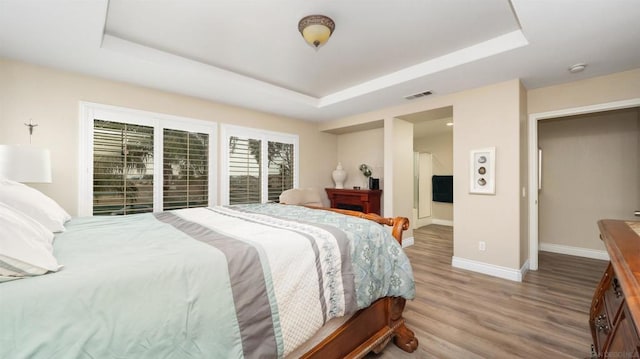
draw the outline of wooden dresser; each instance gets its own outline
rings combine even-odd
[[[366,190],[344,189],[325,188],[326,192],[331,203],[331,207],[335,208],[360,211],[366,213],[374,213],[380,215],[380,203],[382,190]]]
[[[640,339],[638,335],[640,331],[640,279],[640,221],[602,220],[598,222],[601,233],[600,237],[604,242],[611,260],[595,292],[592,302],[589,321],[594,343],[593,349],[598,358],[640,358]]]

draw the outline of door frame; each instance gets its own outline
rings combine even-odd
[[[636,107],[640,107],[640,97],[627,100],[617,101],[598,104],[530,114],[528,120],[528,152],[529,174],[528,184],[529,190],[529,270],[538,270],[538,253],[539,249],[538,226],[538,165],[538,121],[547,119],[599,112],[615,110]]]

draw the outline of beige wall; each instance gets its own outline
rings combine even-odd
[[[392,210],[393,216],[403,216],[409,218],[413,218],[413,177],[414,173],[413,148],[413,124],[404,120],[394,118],[386,121],[385,126],[390,122],[392,130],[392,137],[390,149],[394,160],[390,163],[393,180],[393,185]],[[403,234],[404,238],[413,237],[413,230],[411,226]],[[389,196],[385,200],[390,201]]]
[[[453,132],[417,138],[414,139],[414,151],[419,152],[427,152],[432,154],[432,169],[434,175],[453,175]],[[453,221],[453,203],[432,202],[432,214],[430,218],[448,221]],[[432,179],[425,179],[430,181]]]
[[[520,269],[520,226],[527,223],[521,223],[519,198],[520,172],[520,115],[521,87],[518,79],[458,93],[411,101],[405,105],[386,108],[375,112],[365,113],[320,124],[320,130],[329,131],[344,127],[376,121],[382,118],[386,120],[405,115],[449,106],[453,106],[453,116],[455,124],[453,139],[453,152],[454,196],[456,202],[454,208],[454,256],[480,262],[516,269]],[[469,194],[469,150],[490,146],[495,146],[497,150],[496,178],[497,192],[493,196]],[[392,194],[394,203],[407,203],[408,209],[405,213],[394,207],[392,212],[385,215],[402,215],[412,218],[413,187],[410,182],[406,187],[411,190]],[[405,159],[397,159],[391,151],[385,151],[385,164]],[[486,251],[482,252],[478,250],[478,241],[486,241]],[[405,160],[412,162],[412,154]],[[385,121],[386,130],[388,121]]]
[[[516,269],[520,269],[520,208],[519,204],[520,162],[520,81],[514,80],[466,92],[464,97],[454,104],[454,197],[456,202],[454,208],[454,217],[456,221],[454,228],[454,255],[459,257]],[[475,148],[496,147],[496,164],[495,169],[496,195],[469,194],[469,152]],[[478,251],[478,241],[486,241],[486,251]]]
[[[77,214],[78,182],[78,148],[79,100],[186,117],[282,132],[298,134],[300,146],[300,187],[332,187],[331,172],[336,167],[337,149],[336,135],[319,132],[315,123],[277,116],[156,90],[7,60],[0,60],[0,143],[8,144],[29,143],[28,132],[23,124],[31,119],[40,125],[34,131],[33,143],[51,149],[53,173],[53,184],[33,185],[52,197],[72,214]]]
[[[522,108],[527,105],[529,114],[640,97],[640,69],[528,91],[525,104],[524,90],[517,79],[463,92],[420,99],[401,105],[318,124],[314,124],[135,86],[0,59],[0,143],[27,143],[29,138],[23,124],[31,118],[40,125],[35,131],[33,143],[51,148],[55,183],[38,186],[74,214],[77,200],[78,101],[87,101],[252,127],[299,134],[301,147],[300,187],[333,187],[330,175],[339,159],[337,136],[321,132],[384,120],[384,170],[387,183],[412,176],[396,175],[387,163],[412,163],[412,159],[392,150],[393,143],[401,140],[393,133],[394,117],[453,105],[455,126],[454,133],[454,186],[456,226],[454,230],[454,255],[461,258],[517,269],[522,265],[525,249],[521,248],[526,241],[523,236],[528,226],[520,198],[523,172],[521,150],[523,145]],[[496,146],[496,192],[494,196],[468,194],[469,171],[468,162],[469,150],[489,146]],[[390,193],[387,186],[386,196],[391,197],[388,215],[403,215],[411,218],[413,195],[410,182],[406,187],[411,190]],[[486,252],[478,252],[478,241],[486,241]],[[404,203],[410,208],[405,212]]]
[[[593,105],[636,98],[640,98],[640,68],[632,70],[559,85],[530,90],[527,94],[528,114],[545,112],[577,107]]]
[[[527,132],[524,121],[528,121],[524,112],[530,114],[631,99],[640,97],[640,69],[605,76],[527,91],[521,86],[518,79],[463,92],[411,101],[405,105],[390,107],[373,112],[360,114],[320,124],[320,129],[326,131],[377,121],[382,118],[390,118],[453,105],[455,126],[454,133],[454,195],[456,199],[454,214],[456,221],[454,229],[454,256],[481,262],[518,269],[528,256],[528,227],[527,198],[521,195],[523,186],[527,189],[528,164],[526,160]],[[468,190],[468,156],[469,150],[487,146],[497,146],[496,196],[469,195]],[[486,252],[477,251],[479,240],[486,241]],[[385,163],[393,157],[385,151]],[[408,203],[413,198],[405,198]]]
[[[528,114],[538,114],[548,112],[588,106],[594,106],[616,101],[635,100],[640,99],[640,68],[632,70],[553,86],[531,90],[527,94]],[[638,157],[640,162],[640,151]]]
[[[553,244],[599,250],[605,249],[598,235],[597,221],[604,218],[632,219],[635,208],[640,208],[640,169],[638,163],[639,139],[638,112],[635,108],[617,111],[539,121],[538,128],[538,142],[543,151],[543,188],[539,195],[539,243],[544,244]]]
[[[360,164],[367,164],[372,170],[372,177],[376,178],[380,178],[381,189],[384,189],[384,128],[375,129],[343,134],[337,136],[337,161],[342,163],[343,167],[348,174],[344,186],[346,188],[352,188],[357,185],[363,188],[367,188],[367,181],[364,175],[360,172],[359,168]]]

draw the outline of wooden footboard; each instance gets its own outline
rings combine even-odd
[[[409,229],[409,222],[408,218],[404,217],[400,217],[390,218],[382,217],[374,213],[364,213],[356,211],[333,208],[320,207],[312,206],[307,206],[305,207],[316,209],[326,210],[370,220],[380,224],[386,225],[392,227],[392,234],[395,239],[402,245],[402,235],[403,231]]]
[[[404,351],[409,352],[415,351],[418,345],[418,341],[414,334],[406,325],[402,315],[405,305],[405,299],[400,297],[385,297],[376,301],[370,306],[359,311],[340,327],[316,346],[302,356],[302,358],[361,358],[371,351],[377,353],[383,350],[389,341],[393,339],[395,344]],[[408,228],[410,222],[406,217],[384,218],[374,214],[366,214],[355,211],[327,208],[312,207],[367,219],[392,227],[392,235],[402,245],[402,232]]]

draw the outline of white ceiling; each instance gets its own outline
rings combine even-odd
[[[407,102],[405,96],[431,89],[436,96],[520,77],[528,89],[581,79],[640,67],[640,0],[394,0],[272,0],[268,1],[226,0],[110,0],[0,0],[0,56],[154,88],[307,120],[322,121]],[[297,29],[298,20],[308,14],[326,14],[336,22],[335,32],[326,45],[316,52],[303,41]],[[588,62],[586,71],[571,75],[566,68],[578,62]]]
[[[453,106],[448,106],[446,107],[420,112],[410,114],[402,116],[400,118],[414,124],[413,130],[413,134],[414,139],[418,139],[427,137],[443,135],[444,134],[453,134],[453,126],[447,126],[447,123],[453,123]]]

